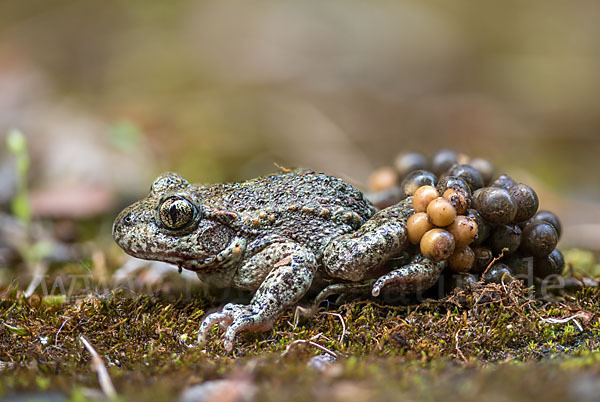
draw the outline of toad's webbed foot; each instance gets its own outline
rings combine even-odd
[[[219,324],[225,331],[223,336],[224,340],[223,346],[228,352],[232,350],[235,337],[238,332],[244,330],[250,330],[259,332],[269,330],[272,326],[272,319],[266,319],[256,312],[252,311],[251,306],[230,303],[225,305],[222,311],[210,314],[205,318],[200,327],[198,337],[198,342],[202,344],[206,341],[209,329],[215,324]]]
[[[379,296],[382,288],[386,287],[390,288],[394,293],[403,294],[424,292],[435,284],[446,265],[446,261],[438,262],[433,262],[419,254],[412,259],[410,263],[402,266],[378,278],[373,286],[371,293],[374,297]]]

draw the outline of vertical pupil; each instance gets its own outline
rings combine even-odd
[[[178,213],[179,212],[176,203],[170,206],[169,213],[171,220],[172,224],[176,224],[177,223]]]

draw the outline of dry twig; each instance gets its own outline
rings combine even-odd
[[[92,358],[92,364],[94,369],[97,373],[100,386],[105,395],[109,398],[115,398],[117,395],[116,391],[113,385],[105,365],[101,357],[87,340],[82,336],[80,336],[80,340],[84,345],[90,354]]]
[[[338,317],[341,323],[342,327],[342,333],[338,342],[341,344],[343,342],[346,332],[346,328],[345,323],[343,318],[340,313],[326,312],[322,312],[321,314],[325,315],[329,315],[333,316]]]
[[[561,319],[551,318],[544,318],[540,320],[543,322],[557,324],[566,323],[570,321],[573,321],[581,333],[582,331],[583,333],[583,328],[580,323],[575,319],[579,317],[584,318],[586,318],[585,314],[581,313],[578,313],[574,315],[566,318]]]
[[[505,250],[509,250],[506,248],[504,248],[498,256],[493,258],[492,261],[491,261],[481,275],[482,281],[483,279],[489,270],[493,265],[494,264],[502,258],[503,258]]]
[[[317,343],[310,340],[305,340],[299,339],[301,340],[296,340],[290,343],[282,354],[281,357],[283,357],[288,354],[292,347],[298,344],[308,344],[315,347],[320,350],[337,359],[338,355],[334,352]]]
[[[463,353],[459,347],[458,335],[459,335],[460,330],[458,330],[455,334],[455,348],[457,352],[457,353],[462,359],[466,364],[468,361]]]

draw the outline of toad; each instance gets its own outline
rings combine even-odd
[[[221,311],[206,316],[199,329],[199,341],[204,342],[212,326],[219,323],[224,330],[224,348],[231,352],[238,331],[264,331],[271,328],[275,319],[285,310],[297,304],[309,290],[322,290],[320,300],[327,294],[344,292],[360,286],[368,286],[371,294],[376,297],[384,287],[401,293],[412,293],[426,289],[435,284],[446,262],[433,262],[414,252],[407,264],[395,268],[387,263],[408,249],[406,221],[413,213],[411,197],[379,211],[368,202],[361,192],[340,178],[305,170],[292,170],[278,173],[243,182],[196,186],[174,173],[163,174],[154,181],[147,197],[124,209],[116,218],[113,228],[113,238],[128,254],[143,259],[164,261],[195,272],[202,281],[209,285],[222,288],[231,287],[250,291],[254,294],[248,305],[227,303]]]

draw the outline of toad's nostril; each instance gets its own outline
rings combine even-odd
[[[129,213],[124,216],[123,221],[124,224],[129,226],[133,224],[134,219],[134,215],[133,213]]]

